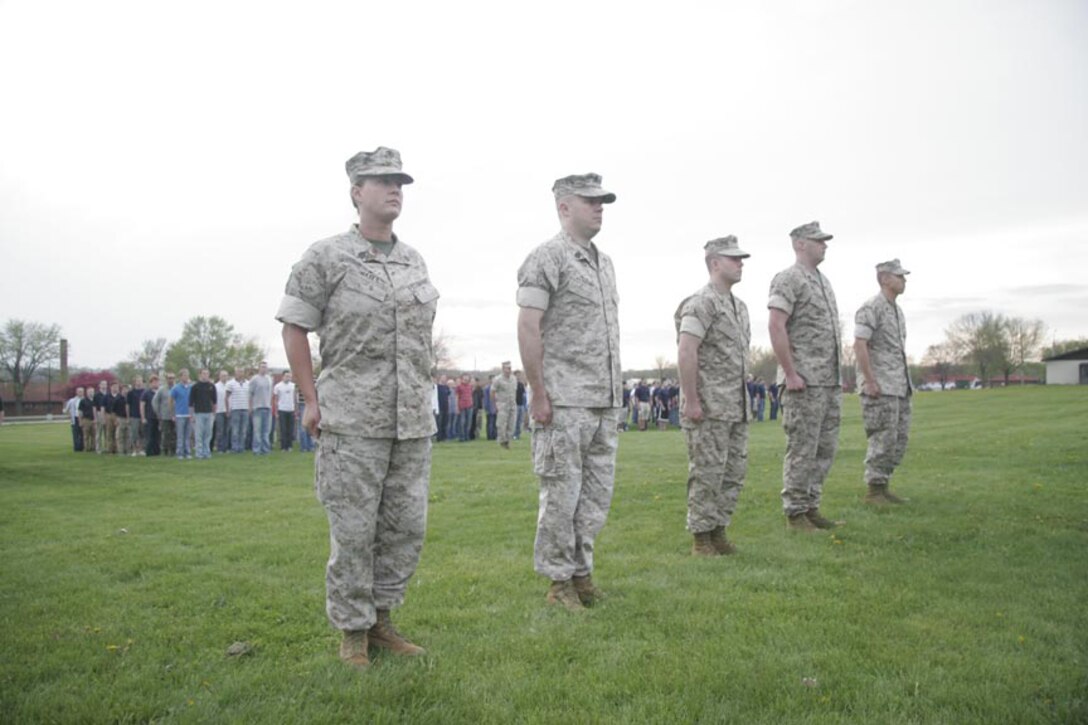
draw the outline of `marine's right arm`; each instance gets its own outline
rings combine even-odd
[[[321,418],[313,372],[313,366],[307,330],[291,323],[284,323],[282,333],[286,354],[293,377],[305,403],[302,424],[314,438],[320,436],[320,422]]]
[[[528,382],[533,392],[530,404],[530,414],[532,419],[546,426],[551,422],[552,413],[550,399],[544,384],[543,373],[543,347],[541,326],[544,310],[531,307],[521,307],[519,311],[518,324],[518,344],[523,368]]]
[[[787,390],[798,391],[804,390],[805,382],[798,374],[794,365],[788,333],[786,327],[789,315],[783,310],[772,307],[769,310],[769,333],[773,350],[785,375],[785,382]]]
[[[678,370],[682,395],[681,415],[696,423],[700,422],[703,418],[703,413],[697,388],[698,364],[698,350],[701,339],[692,334],[682,331],[679,335],[678,352]]]

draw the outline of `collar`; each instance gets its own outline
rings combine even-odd
[[[349,232],[357,246],[363,250],[358,252],[358,257],[365,262],[373,262],[409,265],[411,261],[405,248],[395,233],[392,236],[393,246],[387,256],[376,250],[367,239],[360,234],[357,225],[352,225]]]
[[[574,255],[576,259],[587,262],[591,264],[595,264],[594,255],[599,259],[599,252],[592,241],[588,241],[588,245],[583,245],[576,240],[565,230],[561,229],[559,236],[574,248]]]

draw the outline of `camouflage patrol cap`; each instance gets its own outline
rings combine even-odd
[[[711,240],[704,244],[705,256],[726,256],[744,258],[752,256],[739,248],[736,236],[732,235],[728,236]]]
[[[877,264],[876,269],[878,273],[889,273],[895,275],[905,275],[910,274],[909,270],[904,269],[901,264],[899,259],[895,257],[895,259]]]
[[[403,171],[399,152],[393,149],[380,146],[372,152],[360,152],[351,157],[345,164],[347,174],[353,183],[361,177],[391,176],[396,177],[404,184],[413,183],[414,179]]]
[[[833,236],[822,231],[818,221],[813,221],[797,227],[790,232],[791,239],[801,238],[816,241],[827,241],[832,240]]]
[[[616,195],[601,188],[602,177],[598,174],[592,173],[577,175],[572,175],[556,180],[551,189],[557,199],[570,195],[575,195],[588,198],[600,198],[603,203],[613,203],[616,199]]]

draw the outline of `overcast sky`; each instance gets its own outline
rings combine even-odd
[[[441,295],[437,320],[462,367],[487,369],[516,356],[516,270],[529,251],[559,229],[549,188],[560,175],[596,171],[617,195],[596,241],[613,259],[619,280],[623,367],[650,368],[658,355],[675,360],[674,311],[681,299],[706,282],[701,245],[731,232],[752,255],[734,292],[750,306],[754,345],[768,346],[766,300],[770,278],[793,261],[787,231],[814,218],[833,235],[824,265],[846,320],[876,288],[874,264],[896,256],[913,272],[901,302],[908,319],[908,352],[918,359],[959,314],[986,309],[1045,321],[1049,339],[1088,336],[1088,4],[1082,0],[700,2],[310,2],[0,2],[0,316],[60,324],[76,366],[113,366],[150,337],[176,339],[190,316],[219,315],[266,346],[273,366],[286,363],[274,317],[290,267],[311,242],[346,230],[354,220],[343,163],[357,151],[396,147],[414,178],[395,231],[424,254]]]

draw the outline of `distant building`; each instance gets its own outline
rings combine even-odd
[[[1046,384],[1088,384],[1088,346],[1059,355],[1043,359],[1046,366]]]

